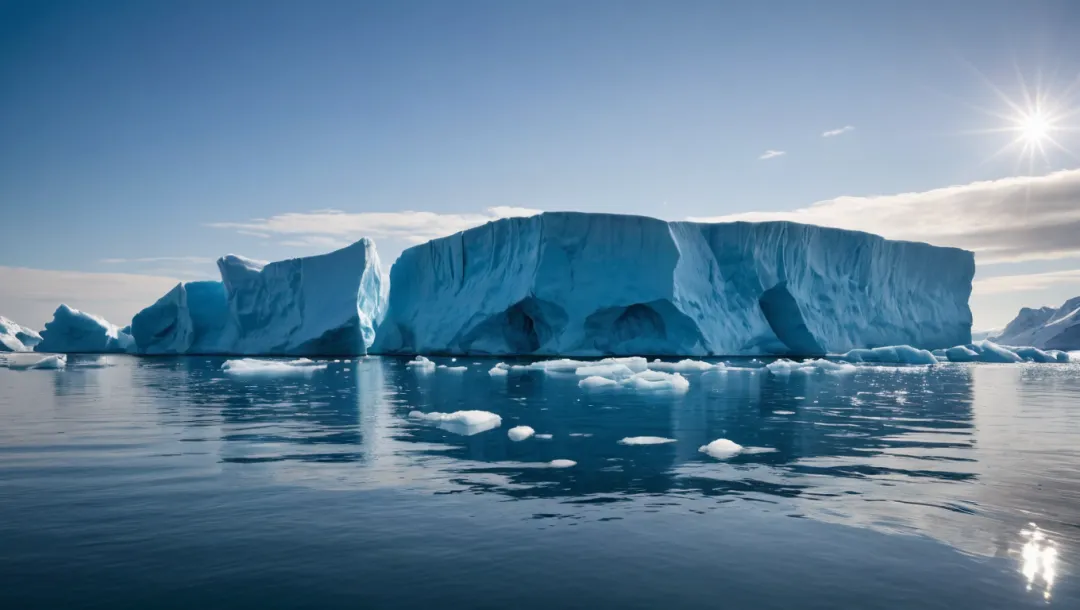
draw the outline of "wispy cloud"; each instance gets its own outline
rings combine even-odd
[[[179,280],[170,277],[117,273],[95,273],[46,270],[11,267],[0,267],[0,301],[4,308],[3,315],[23,324],[39,330],[50,319],[55,308],[61,303],[95,314],[121,326],[126,325],[137,312],[154,302],[177,284]]]
[[[959,247],[975,251],[981,264],[1015,261],[1060,259],[1080,255],[1080,169],[1055,172],[1044,176],[1011,177],[998,180],[977,182],[927,191],[884,196],[856,197],[841,197],[791,211],[747,213],[716,217],[689,219],[708,222],[743,220],[749,221],[784,220],[871,232],[893,239],[924,241],[938,245]]]
[[[236,230],[241,233],[285,237],[281,245],[305,247],[338,248],[365,236],[375,239],[398,239],[414,244],[453,234],[500,218],[530,216],[542,212],[534,209],[504,206],[488,208],[482,213],[452,214],[416,211],[351,213],[338,210],[323,210],[289,213],[242,222],[215,222],[208,225],[215,228]]]
[[[856,127],[849,125],[844,126],[844,127],[836,129],[826,131],[822,133],[822,137],[835,137],[854,130]]]
[[[997,276],[977,280],[973,282],[973,294],[997,294],[1043,290],[1060,286],[1075,285],[1080,291],[1080,269],[1017,275]]]
[[[778,157],[785,155],[787,151],[770,150],[765,151],[761,156],[760,154],[759,159],[764,160],[772,159]]]
[[[145,263],[202,264],[213,263],[215,259],[206,257],[188,256],[168,256],[164,257],[121,258],[107,258],[100,261],[101,263],[110,264]]]

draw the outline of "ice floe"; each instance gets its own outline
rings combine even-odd
[[[638,437],[627,437],[618,441],[618,444],[623,445],[635,446],[638,445],[651,445],[673,443],[677,440],[669,438],[652,436],[640,436]]]
[[[308,375],[327,368],[327,363],[318,363],[307,358],[301,358],[293,360],[273,360],[249,358],[227,360],[222,365],[220,370],[232,375]]]
[[[493,413],[480,410],[467,410],[450,413],[443,413],[437,412],[425,413],[418,411],[413,411],[408,414],[410,418],[416,419],[437,424],[440,428],[453,433],[468,436],[496,428],[501,425],[501,417]]]
[[[535,433],[534,429],[528,426],[516,426],[508,430],[508,436],[510,440],[516,442],[523,441],[534,435]]]

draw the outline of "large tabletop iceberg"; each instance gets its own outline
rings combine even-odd
[[[968,305],[974,268],[974,254],[963,250],[890,240],[866,233],[784,222],[699,224],[620,215],[573,213],[548,213],[532,217],[504,219],[407,249],[392,268],[390,305],[372,350],[381,353],[619,355],[642,354],[671,355],[800,354],[842,353],[852,349],[904,344],[928,350],[970,343],[971,314]]]
[[[351,246],[323,255],[267,263],[233,255],[222,257],[217,263],[223,281],[191,282],[179,285],[133,319],[132,332],[140,354],[223,353],[245,355],[307,355],[346,356],[363,355],[374,339],[375,325],[385,309],[387,284],[374,244],[369,239],[362,239]]]
[[[41,341],[34,347],[35,351],[53,353],[116,353],[132,351],[134,347],[134,342],[131,336],[114,325],[103,319],[92,314],[80,311],[62,303],[55,312],[52,320],[45,325],[45,329],[41,333]]]

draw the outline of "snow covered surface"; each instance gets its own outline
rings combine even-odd
[[[222,364],[221,370],[231,375],[246,376],[258,376],[309,375],[317,371],[326,369],[328,365],[324,363],[318,363],[306,358],[287,361],[249,358],[227,360]]]
[[[1067,350],[1080,349],[1080,297],[1074,297],[1058,308],[1044,307],[1038,309],[1022,308],[1015,319],[1009,323],[999,336],[993,338],[994,342],[1005,345],[1030,346],[1042,349]]]
[[[32,351],[34,347],[41,341],[40,335],[36,332],[20,325],[5,317],[0,316],[0,352],[17,352]]]
[[[468,410],[449,413],[441,413],[437,412],[425,413],[418,411],[409,412],[409,417],[432,423],[445,430],[455,434],[469,436],[499,427],[501,423],[501,417],[495,413],[479,410]]]
[[[508,436],[511,441],[518,442],[528,439],[535,434],[535,430],[528,426],[516,426],[508,430]]]
[[[651,445],[673,443],[677,440],[669,438],[650,436],[640,436],[638,437],[627,437],[620,440],[617,444],[634,446],[641,445]]]
[[[41,333],[41,341],[35,346],[34,351],[52,353],[120,353],[134,350],[135,346],[131,336],[123,332],[116,326],[98,317],[61,304],[55,312],[52,320],[45,325],[45,329]]]
[[[590,356],[642,354],[689,356],[752,354],[810,354],[839,353],[861,347],[906,344],[933,350],[970,342],[971,315],[968,305],[975,260],[970,252],[918,243],[892,241],[863,233],[784,222],[699,224],[608,214],[548,213],[532,217],[505,219],[405,250],[391,270],[391,299],[386,319],[378,331],[373,351],[378,353],[527,354]]]

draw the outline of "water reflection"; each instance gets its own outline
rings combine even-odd
[[[494,379],[486,374],[492,363],[455,362],[470,367],[466,372],[420,374],[405,367],[404,360],[372,358],[334,363],[309,378],[235,379],[220,373],[220,359],[191,358],[132,361],[132,384],[153,404],[163,425],[182,430],[182,440],[212,446],[226,474],[329,489],[400,489],[443,494],[493,494],[513,500],[546,499],[562,502],[576,518],[612,519],[624,511],[654,511],[663,505],[702,514],[733,502],[751,502],[757,510],[888,531],[932,536],[966,552],[986,556],[1002,555],[1024,523],[1037,516],[1062,533],[1054,544],[1038,529],[1025,539],[1022,572],[1030,585],[1049,597],[1057,573],[1076,544],[1080,498],[1080,459],[1075,444],[1080,425],[1068,409],[1080,392],[1077,371],[1051,367],[944,366],[927,369],[873,367],[851,375],[794,375],[782,378],[752,371],[694,374],[690,392],[680,395],[582,392],[573,376],[535,372]],[[451,413],[466,410],[487,410],[502,417],[501,427],[474,435],[460,436],[408,415],[411,411]],[[719,438],[776,451],[717,460],[698,452],[698,447]],[[505,430],[523,424],[551,437],[511,443]],[[617,441],[638,435],[676,439],[671,444],[626,446]],[[561,458],[578,464],[564,469],[535,467]],[[70,380],[56,392],[71,392]]]
[[[1028,592],[1034,589],[1041,592],[1046,601],[1050,599],[1057,568],[1057,550],[1055,542],[1047,537],[1033,522],[1030,529],[1022,530],[1021,535],[1026,541],[1021,552],[1021,572],[1026,579]]]

